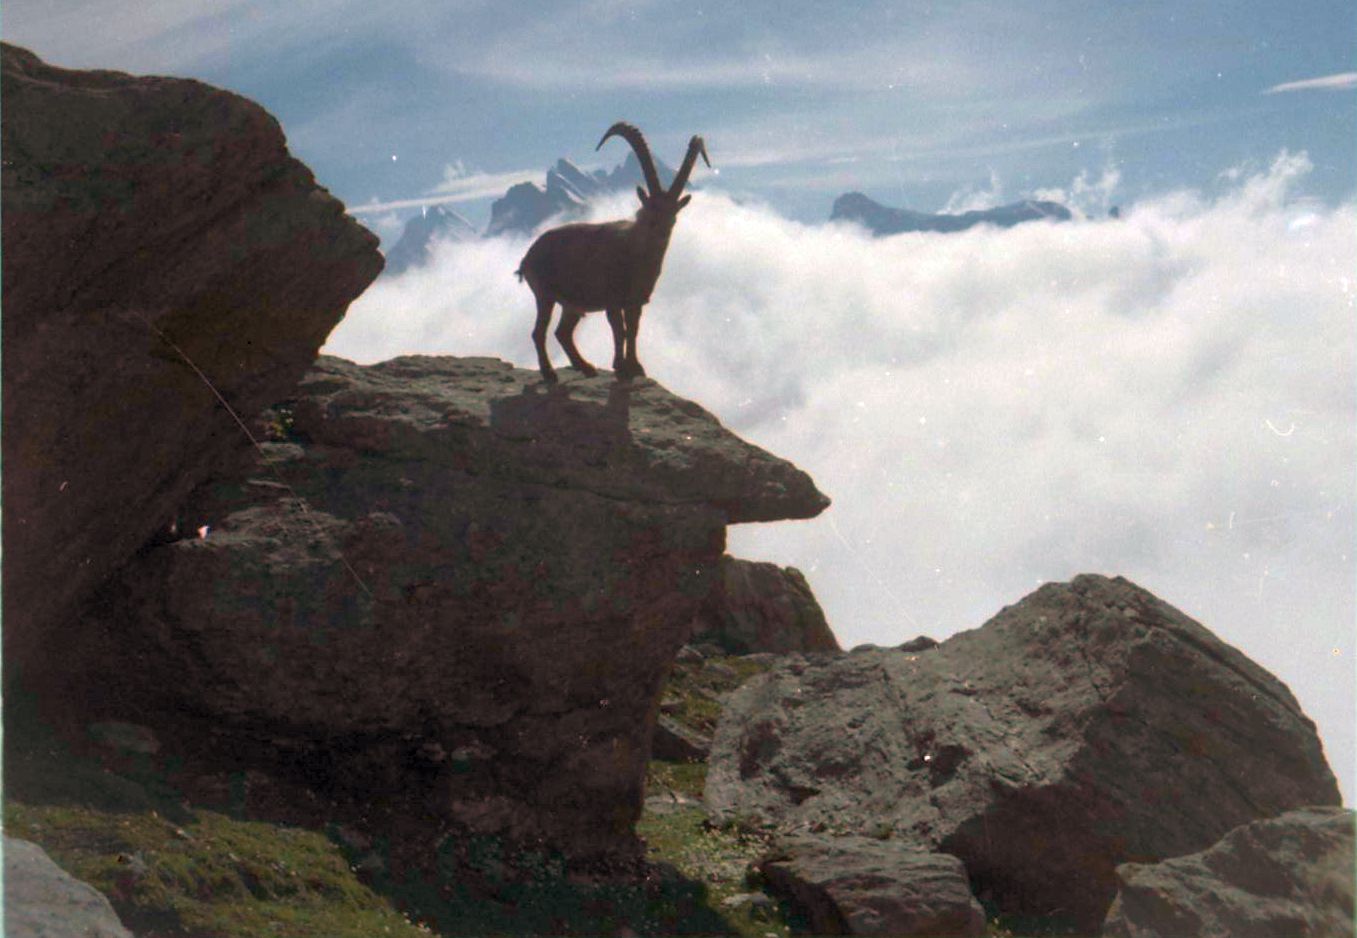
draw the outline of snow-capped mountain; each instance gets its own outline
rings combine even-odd
[[[563,220],[581,216],[590,200],[645,184],[635,153],[629,153],[625,161],[611,171],[597,170],[586,173],[567,160],[561,159],[547,172],[545,188],[534,183],[521,183],[513,186],[499,199],[492,204],[490,221],[484,236],[489,237],[512,233],[529,235],[547,220],[558,216]],[[657,158],[656,169],[662,184],[668,186],[672,181],[674,171]]]
[[[399,239],[387,255],[384,273],[388,275],[397,275],[413,267],[423,266],[428,260],[432,246],[436,241],[446,240],[463,241],[478,237],[475,228],[464,216],[442,205],[435,205],[427,208],[407,222]]]
[[[990,209],[954,214],[932,214],[885,206],[858,192],[841,195],[834,201],[830,221],[847,221],[859,224],[878,236],[917,231],[956,232],[981,224],[990,224],[1007,228],[1024,222],[1045,219],[1064,221],[1073,217],[1068,208],[1056,202],[1025,200]]]

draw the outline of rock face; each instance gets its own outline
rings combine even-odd
[[[1007,229],[1025,222],[1047,219],[1057,221],[1069,220],[1072,216],[1067,208],[1055,202],[1026,200],[999,207],[956,214],[932,214],[884,206],[859,192],[844,194],[834,201],[830,221],[847,221],[859,224],[878,236],[909,232],[959,232],[984,223]]]
[[[3,186],[4,650],[6,673],[39,668],[39,648],[69,644],[73,635],[56,633],[86,592],[138,549],[209,472],[248,442],[216,394],[247,418],[288,391],[310,365],[321,343],[352,300],[382,269],[375,238],[343,214],[343,209],[287,151],[280,127],[264,110],[244,99],[193,81],[55,69],[25,50],[4,44],[1,54]]]
[[[1109,913],[1103,933],[1108,938],[1156,938],[1165,934],[1187,938],[1287,938],[1304,935],[1350,938],[1354,933],[1354,820],[1352,811],[1335,808],[1307,808],[1236,828],[1206,851],[1149,865],[1127,864],[1116,869],[1121,890]]]
[[[803,472],[729,434],[712,416],[649,381],[619,384],[610,376],[545,385],[538,375],[491,359],[403,358],[368,367],[322,357],[290,405],[293,442],[268,445],[268,461],[243,481],[209,487],[184,510],[180,530],[206,532],[151,549],[119,577],[101,612],[111,639],[96,655],[101,674],[133,676],[110,694],[109,708],[128,707],[161,732],[145,714],[193,714],[211,726],[214,747],[275,771],[303,775],[314,789],[367,806],[385,805],[415,825],[559,849],[575,858],[631,851],[662,682],[716,573],[728,523],[814,516],[829,504]]]
[[[771,892],[788,900],[804,914],[810,934],[819,935],[909,936],[913,938],[960,938],[985,934],[985,913],[969,890],[965,867],[956,857],[913,849],[900,849],[897,844],[863,837],[818,838],[805,836],[786,839],[759,868]]]
[[[694,641],[714,644],[730,654],[813,652],[836,652],[841,650],[804,576],[794,568],[741,560],[727,556],[722,559],[719,584],[704,604],[696,622]]]
[[[72,877],[53,862],[39,845],[16,838],[4,837],[4,934],[10,938],[132,938],[131,933],[124,928],[108,900],[91,886]]]
[[[830,834],[888,833],[902,846],[919,845],[962,858],[977,896],[1005,915],[1037,916],[1090,933],[1099,927],[1116,891],[1115,867],[1127,861],[1152,861],[1204,849],[1233,827],[1307,804],[1338,804],[1339,794],[1313,726],[1284,685],[1181,613],[1125,580],[1082,575],[1068,584],[1048,584],[972,631],[918,653],[871,649],[819,662],[794,659],[747,683],[730,698],[715,735],[706,790],[707,807],[719,819],[760,817],[784,829],[819,828]]]

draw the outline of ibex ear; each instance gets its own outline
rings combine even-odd
[[[648,195],[643,187],[637,185],[636,192],[642,205],[648,207],[650,203]]]
[[[691,194],[684,196],[678,200],[676,210],[680,210],[690,203],[692,197]]]

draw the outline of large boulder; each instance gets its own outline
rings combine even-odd
[[[71,612],[88,591],[140,547],[198,483],[249,440],[223,403],[247,419],[295,386],[349,303],[382,269],[376,238],[354,222],[287,150],[279,123],[251,101],[194,81],[59,69],[18,47],[0,46],[3,223],[3,351],[4,656],[7,675],[62,657],[49,651],[78,641]]]
[[[1088,932],[1097,930],[1116,892],[1116,865],[1130,861],[1152,861],[1204,849],[1234,826],[1308,804],[1337,804],[1340,796],[1313,725],[1281,682],[1180,612],[1125,580],[1083,575],[1068,584],[1047,584],[982,627],[918,652],[872,648],[833,658],[792,659],[734,692],[714,737],[706,793],[707,808],[720,820],[763,821],[779,828],[893,837],[891,842],[954,854],[965,863],[976,895],[1002,915],[1033,916]]]
[[[10,938],[132,938],[131,934],[122,924],[107,898],[88,884],[76,879],[63,870],[37,844],[6,836],[3,841],[4,865],[3,933]]]
[[[726,556],[722,560],[718,584],[704,604],[694,625],[694,641],[713,644],[732,654],[811,652],[837,652],[841,648],[828,625],[823,612],[802,573],[797,569],[764,562],[754,562]]]
[[[1242,826],[1205,851],[1152,864],[1127,864],[1117,868],[1120,889],[1102,932],[1106,938],[1155,938],[1169,934],[1178,938],[1292,938],[1303,935],[1351,938],[1354,934],[1354,815],[1347,809],[1314,806]]]
[[[110,640],[90,652],[109,718],[134,717],[173,742],[196,735],[165,724],[193,716],[209,733],[214,752],[300,778],[319,792],[360,805],[372,826],[400,822],[558,849],[573,857],[605,857],[631,852],[662,683],[717,572],[727,523],[814,516],[829,504],[802,471],[732,436],[709,414],[649,381],[619,384],[609,376],[547,385],[535,374],[495,360],[410,357],[367,367],[323,357],[275,420],[295,441],[267,444],[265,458],[245,478],[204,488],[186,507],[177,527],[187,536],[147,550],[109,588],[98,613]]]
[[[805,834],[785,839],[758,867],[770,892],[787,900],[802,916],[802,924],[814,935],[908,936],[912,938],[964,938],[986,934],[985,913],[970,891],[964,865],[954,856],[904,848],[886,841],[861,837],[822,838]]]

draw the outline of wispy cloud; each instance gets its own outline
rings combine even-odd
[[[1288,82],[1275,85],[1265,90],[1263,94],[1271,94],[1300,91],[1323,90],[1345,90],[1357,88],[1357,72],[1344,72],[1317,78]]]
[[[443,180],[430,191],[431,195],[450,196],[452,201],[464,201],[501,194],[506,188],[519,183],[540,180],[543,175],[542,170],[520,170],[492,173],[483,172],[467,169],[460,160],[445,166]]]

